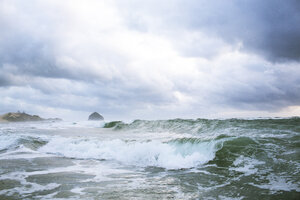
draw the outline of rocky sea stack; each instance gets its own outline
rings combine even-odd
[[[89,116],[88,120],[93,120],[97,121],[104,120],[103,115],[102,117],[99,113],[95,112],[90,115]]]

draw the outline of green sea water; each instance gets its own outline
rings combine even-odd
[[[126,123],[119,121],[106,123],[96,122],[45,122],[23,123],[0,123],[0,199],[300,199],[300,118],[289,118],[287,119],[235,119],[219,120],[197,119],[193,120],[183,119],[161,120],[154,121],[136,120],[131,123]]]

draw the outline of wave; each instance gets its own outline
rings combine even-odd
[[[3,151],[9,150],[16,149],[22,146],[23,147],[25,147],[29,149],[36,150],[47,143],[47,137],[34,137],[29,135],[23,134],[17,135],[19,134],[13,135],[15,134],[9,134],[5,135],[0,135],[0,152]]]
[[[123,164],[144,167],[160,167],[169,169],[192,168],[206,163],[214,158],[216,153],[222,146],[222,140],[202,141],[192,141],[181,142],[177,140],[172,140],[168,142],[154,141],[139,142],[135,141],[126,141],[118,139],[103,141],[87,139],[74,139],[57,137],[52,139],[38,151],[72,158],[89,159],[110,160],[119,162]]]
[[[115,121],[109,122],[104,124],[103,128],[109,128],[116,131],[136,131],[159,132],[164,132],[189,133],[195,134],[220,133],[235,133],[233,132],[243,133],[251,131],[254,132],[266,130],[269,131],[273,130],[287,132],[285,131],[289,131],[299,133],[300,131],[300,117],[294,117],[290,118],[282,118],[260,119],[223,119],[225,120],[217,119],[182,119],[160,120],[135,120],[131,123],[125,123],[121,121]]]
[[[157,140],[148,140],[108,139],[104,140],[98,137],[81,137],[41,136],[36,137],[28,135],[0,135],[0,155],[1,159],[14,159],[16,156],[14,152],[21,156],[25,156],[27,152],[30,158],[39,157],[43,155],[46,157],[53,156],[58,156],[76,159],[92,159],[111,162],[129,166],[146,167],[159,167],[167,169],[182,169],[203,167],[207,164],[226,168],[230,168],[236,171],[251,170],[244,167],[236,161],[242,158],[251,160],[245,161],[245,165],[250,162],[254,165],[262,161],[271,168],[278,165],[278,159],[283,161],[280,165],[284,165],[291,170],[300,169],[299,164],[291,162],[297,154],[294,149],[299,147],[299,135],[289,139],[283,138],[254,138],[242,136],[231,136],[222,134],[212,139],[205,139],[198,137],[187,137],[175,138],[163,141]]]
[[[201,166],[207,163],[227,167],[232,166],[237,157],[241,156],[250,157],[259,155],[265,159],[270,159],[261,155],[265,154],[279,156],[275,153],[279,150],[291,152],[290,159],[293,160],[294,153],[294,149],[299,147],[300,118],[291,118],[287,119],[256,119],[252,120],[238,119],[218,120],[198,119],[194,120],[184,119],[162,120],[152,121],[140,120],[136,120],[129,124],[119,121],[111,122],[103,124],[103,128],[93,128],[93,132],[89,132],[90,128],[81,129],[77,129],[83,133],[89,133],[84,135],[77,134],[78,138],[71,134],[75,129],[68,129],[64,131],[65,137],[58,131],[50,132],[52,131],[45,132],[43,125],[41,130],[21,129],[22,134],[18,133],[14,130],[7,132],[5,128],[0,135],[0,154],[23,147],[27,148],[38,153],[72,158],[87,159],[108,160],[122,164],[145,167],[151,166],[169,169],[192,168]],[[133,131],[139,134],[122,134],[128,131]],[[160,134],[160,132],[167,132],[167,134]],[[147,135],[146,132],[154,132]]]
[[[19,138],[18,136],[8,135],[0,135],[0,151],[3,151],[9,148],[13,145],[16,144],[16,143]]]
[[[170,169],[193,168],[204,164],[214,159],[216,152],[222,149],[224,141],[231,139],[230,137],[222,136],[212,140],[205,140],[198,138],[178,138],[163,142],[164,141],[150,140],[145,141],[127,140],[116,139],[106,140],[100,140],[99,138],[87,137],[73,137],[51,136],[41,136],[35,137],[31,135],[22,134],[18,135],[8,134],[10,135],[0,135],[0,155],[3,154],[7,158],[11,151],[13,157],[14,152],[22,153],[22,151],[31,153],[36,152],[40,157],[40,153],[51,155],[80,159],[86,159],[109,160],[123,164],[144,167],[160,167]]]
[[[251,156],[246,153],[258,148],[258,144],[252,139],[245,137],[232,137],[225,135],[221,135],[215,139],[187,138],[188,137],[173,139],[166,142],[153,140],[141,141],[116,139],[108,140],[100,140],[96,138],[81,137],[77,138],[56,136],[47,138],[43,137],[35,137],[23,135],[18,138],[16,137],[5,147],[13,152],[19,149],[23,149],[40,154],[41,153],[48,154],[44,156],[52,155],[78,159],[88,159],[107,160],[117,162],[121,164],[143,167],[160,167],[168,169],[174,169],[193,168],[201,166],[207,163],[216,164],[219,166],[231,166],[235,159],[240,155]]]

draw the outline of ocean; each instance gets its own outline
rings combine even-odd
[[[142,120],[136,120],[130,123],[118,122],[47,122],[0,123],[0,199],[6,200],[13,199],[271,199],[300,199],[300,118],[250,119],[224,119],[220,120],[204,119],[179,119],[150,121]]]

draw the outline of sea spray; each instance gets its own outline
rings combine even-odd
[[[206,163],[214,158],[215,152],[222,147],[222,141],[207,141],[201,142],[200,140],[192,143],[189,140],[184,143],[173,140],[168,142],[154,141],[125,141],[118,139],[102,141],[94,139],[82,138],[78,139],[68,138],[54,137],[44,146],[39,149],[38,151],[73,158],[85,159],[112,160],[128,165],[147,167],[155,166],[170,169],[191,168]]]

